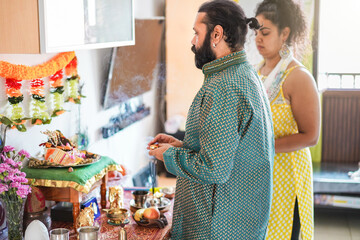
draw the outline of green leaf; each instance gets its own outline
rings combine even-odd
[[[4,116],[0,119],[1,123],[2,123],[9,126],[12,125],[13,122],[8,118]]]
[[[45,102],[45,97],[43,97],[39,95],[34,94],[33,93],[32,98],[41,102]]]
[[[23,100],[23,95],[22,95],[18,97],[8,97],[8,101],[12,104],[16,104],[22,102]]]
[[[51,119],[46,119],[48,120],[43,120],[43,124],[50,124],[51,123]]]
[[[24,124],[19,124],[21,125],[15,125],[17,129],[21,132],[25,132],[27,130]]]
[[[64,91],[64,87],[62,86],[60,87],[54,88],[50,90],[50,93],[55,93],[56,92],[60,94],[62,94]]]

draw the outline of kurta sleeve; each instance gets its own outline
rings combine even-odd
[[[182,177],[201,183],[208,184],[216,184],[225,183],[228,179],[231,173],[233,166],[233,159],[242,138],[246,133],[247,129],[252,119],[253,112],[251,106],[243,95],[234,89],[234,87],[219,84],[214,86],[210,87],[203,98],[200,110],[200,150],[196,151],[190,148],[179,148],[171,147],[163,154],[165,165],[168,171],[173,174]]]

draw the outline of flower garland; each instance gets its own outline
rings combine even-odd
[[[30,116],[32,119],[32,124],[38,125],[45,124],[49,124],[51,121],[49,114],[47,112],[47,107],[45,102],[44,87],[44,80],[42,79],[35,79],[30,82],[30,91],[31,95],[30,108]]]
[[[0,61],[0,77],[26,80],[30,80],[34,79],[47,77],[55,73],[66,66],[75,56],[75,52],[71,51],[73,52],[68,52],[60,53],[45,63],[34,66],[15,65],[4,61]]]
[[[26,131],[26,128],[24,124],[25,123],[27,118],[25,118],[24,113],[23,106],[22,108],[23,95],[21,91],[22,83],[21,85],[21,80],[18,80],[10,78],[6,78],[6,82],[5,84],[6,88],[6,92],[8,97],[9,104],[7,108],[7,114],[12,122],[12,128],[16,128],[20,131]]]
[[[64,88],[62,80],[63,78],[63,70],[61,69],[54,74],[49,77],[50,81],[50,89],[52,108],[52,112],[51,117],[55,117],[60,115],[66,111],[63,108],[64,98],[63,96]]]
[[[73,60],[65,67],[65,73],[67,77],[67,90],[68,96],[66,100],[66,102],[70,102],[78,104],[82,103],[81,102],[80,98],[85,96],[82,96],[80,91],[79,84],[80,77],[77,73],[77,60],[76,55]]]
[[[0,61],[0,76],[6,79],[5,87],[9,102],[5,113],[0,113],[0,123],[8,126],[12,128],[16,128],[20,131],[26,131],[25,123],[27,119],[31,119],[31,123],[35,125],[44,124],[50,124],[51,118],[59,115],[65,112],[63,107],[64,101],[64,90],[63,79],[64,75],[63,71],[64,69],[67,79],[66,84],[67,96],[66,102],[70,102],[80,104],[81,92],[79,86],[79,77],[77,73],[77,60],[74,52],[64,52],[57,55],[45,63],[34,66],[28,66],[12,64],[4,61]],[[29,91],[31,95],[29,110],[30,118],[25,117],[24,111],[22,104],[24,97],[21,91],[23,80],[30,80],[30,87]],[[44,81],[48,76],[50,89],[51,117],[47,110],[47,106],[45,100],[44,85]]]

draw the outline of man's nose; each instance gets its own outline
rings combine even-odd
[[[196,41],[195,40],[195,36],[194,36],[191,41],[191,44],[194,45],[195,45]]]

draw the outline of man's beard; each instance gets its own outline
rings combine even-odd
[[[207,34],[204,41],[202,46],[198,49],[196,49],[194,45],[193,45],[191,49],[195,54],[195,64],[198,69],[202,69],[202,68],[205,64],[210,62],[216,59],[216,56],[212,50],[210,44],[210,34]]]

